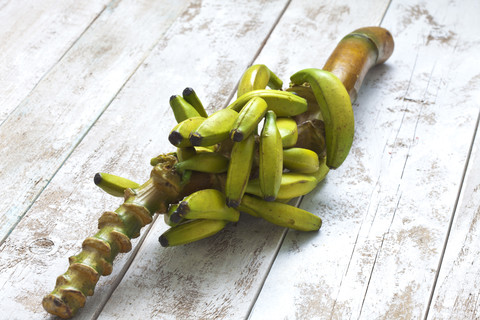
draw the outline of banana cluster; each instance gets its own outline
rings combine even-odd
[[[182,177],[183,184],[187,184],[193,172],[217,175],[222,182],[219,186],[194,191],[183,198],[180,202],[171,204],[164,216],[165,222],[171,228],[158,238],[163,247],[185,244],[208,237],[220,231],[230,222],[239,221],[240,211],[264,219],[277,225],[303,231],[315,231],[321,227],[321,218],[306,211],[287,204],[289,200],[309,193],[323,180],[331,168],[337,168],[345,159],[352,145],[354,126],[353,113],[349,96],[341,81],[330,72],[317,69],[304,69],[292,75],[290,88],[282,91],[282,81],[264,65],[259,64],[249,67],[242,77],[238,86],[237,99],[225,108],[208,115],[193,88],[186,88],[181,95],[172,95],[169,102],[177,122],[167,138],[177,149],[175,153],[178,160],[174,168]],[[122,196],[126,190],[138,186],[134,181],[102,173],[95,176],[95,183],[111,195]],[[154,167],[163,155],[150,160]]]
[[[296,73],[291,77],[292,85],[286,92],[282,90],[283,82],[263,64],[249,67],[240,80],[236,100],[224,109],[208,115],[194,90],[186,87],[181,96],[175,95],[170,98],[170,105],[177,122],[167,138],[177,148],[176,155],[179,161],[174,167],[187,181],[193,171],[219,175],[224,178],[221,187],[199,190],[188,195],[178,203],[171,204],[165,216],[165,221],[171,228],[159,237],[162,246],[172,246],[189,243],[212,235],[223,229],[227,223],[238,221],[241,211],[281,226],[304,231],[319,230],[322,219],[306,211],[287,204],[290,199],[304,195],[313,190],[320,181],[324,179],[330,168],[336,168],[342,163],[348,153],[353,137],[353,114],[348,94],[340,81],[331,72],[315,69],[306,69]],[[323,129],[320,135],[325,142],[309,149],[300,139],[311,141],[306,134],[312,134],[313,129],[319,131],[317,127],[298,122],[302,114],[316,112]],[[155,165],[155,158],[150,162]]]

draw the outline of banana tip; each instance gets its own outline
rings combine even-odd
[[[276,197],[272,196],[265,196],[264,199],[266,201],[271,202],[275,201]]]
[[[235,142],[241,142],[244,138],[244,134],[240,131],[236,130],[232,130],[231,135],[231,139]]]
[[[184,97],[187,96],[192,95],[190,94],[194,93],[194,90],[190,87],[188,87],[184,89],[182,93],[182,94]]]
[[[169,245],[168,239],[163,235],[162,234],[159,238],[159,241],[162,247],[168,247]]]
[[[94,182],[97,186],[98,185],[102,182],[102,177],[100,173],[96,173],[94,177]]]
[[[169,100],[170,101],[175,100],[177,97],[177,95],[172,95]]]
[[[228,197],[226,203],[228,207],[233,208],[238,208],[240,204],[240,200],[228,199]]]
[[[196,133],[192,133],[189,138],[190,143],[194,146],[200,146],[202,142],[203,138],[203,137]]]
[[[169,134],[168,138],[169,142],[175,146],[178,146],[183,139],[182,135],[178,132],[177,131],[173,131]]]

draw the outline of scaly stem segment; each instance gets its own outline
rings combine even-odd
[[[70,265],[66,273],[58,277],[55,289],[43,299],[43,306],[49,313],[65,318],[70,318],[85,304],[86,296],[93,295],[95,286],[101,275],[106,276],[112,272],[112,264],[117,254],[130,251],[132,247],[130,240],[139,236],[141,228],[152,221],[152,217],[155,212],[165,212],[168,204],[178,201],[182,190],[180,175],[172,168],[177,161],[173,155],[165,155],[153,169],[149,180],[136,189],[127,189],[125,196],[125,201],[115,212],[105,212],[99,220],[99,231],[93,236],[86,239],[82,245],[82,251],[69,259]]]

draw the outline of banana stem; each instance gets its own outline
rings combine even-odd
[[[380,27],[366,27],[355,30],[341,40],[328,59],[323,68],[324,70],[329,71],[336,75],[342,82],[349,93],[351,101],[355,101],[356,98],[365,76],[370,69],[374,66],[385,62],[392,54],[394,47],[393,37],[389,31]]]
[[[177,201],[181,192],[180,177],[176,172],[173,167],[177,160],[173,155],[165,155],[152,171],[150,179],[138,188],[126,190],[124,203],[114,212],[106,212],[99,218],[99,231],[93,236],[86,239],[82,245],[82,251],[69,259],[69,268],[65,273],[57,278],[55,289],[43,299],[43,305],[46,311],[62,318],[70,318],[85,304],[87,295],[93,295],[94,289],[101,275],[105,276],[111,274],[113,261],[118,253],[129,252],[132,247],[130,240],[139,236],[141,228],[150,223],[155,212],[165,212],[168,204]]]

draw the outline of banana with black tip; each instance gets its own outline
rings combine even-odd
[[[254,97],[242,108],[236,120],[230,133],[230,137],[234,142],[239,142],[254,132],[257,127],[259,123],[264,117],[266,113],[267,109],[267,103],[262,98],[258,97]]]
[[[229,137],[230,132],[238,116],[238,112],[231,109],[221,109],[208,117],[195,131],[190,134],[189,138],[191,145],[196,146],[211,146],[221,142]]]
[[[172,204],[164,215],[164,222],[168,225],[172,227],[180,224],[186,220],[182,218],[178,220],[176,221],[178,222],[173,222],[171,219],[171,217],[178,207],[178,204]]]
[[[191,147],[192,145],[189,140],[190,134],[196,130],[206,119],[202,117],[194,117],[185,120],[179,123],[173,128],[168,137],[169,142],[177,147],[183,148],[184,147]]]
[[[253,212],[258,216],[274,224],[284,227],[290,228],[301,231],[317,231],[321,226],[322,222],[321,218],[307,211],[290,205],[278,202],[268,202],[254,196],[246,195],[242,199],[239,209],[245,212]]]
[[[186,87],[188,88],[185,88],[182,94],[183,98],[194,107],[194,108],[200,115],[201,116],[206,118],[208,115],[204,108],[202,103],[200,99],[198,97],[196,93],[191,87]]]
[[[268,110],[274,111],[278,117],[283,117],[294,116],[302,113],[307,110],[307,101],[303,98],[289,92],[276,90],[261,89],[250,91],[244,94],[227,107],[227,109],[231,109],[236,111],[240,111],[246,103],[255,97],[259,97],[265,100],[268,106]]]
[[[321,112],[325,125],[325,133],[327,160],[327,165],[334,169],[339,167],[343,162],[347,156],[352,145],[354,134],[354,119],[353,112],[349,95],[343,84],[335,75],[328,71],[312,68],[299,71],[290,77],[293,84],[299,85],[304,83],[308,83],[312,89]]]
[[[217,233],[223,229],[229,221],[221,220],[206,220],[194,220],[174,226],[169,229],[160,236],[159,239],[160,244],[164,247],[169,247],[191,243],[211,236]]]
[[[214,189],[202,189],[204,190],[197,191],[186,197],[180,202],[177,208],[170,218],[174,222],[179,222],[182,218],[191,220],[198,219],[203,219],[224,220],[233,222],[237,222],[239,219],[239,213],[237,210],[226,205],[226,197],[221,191]]]
[[[111,174],[105,173],[96,173],[94,177],[94,183],[103,190],[109,194],[118,197],[124,197],[125,189],[130,188],[136,188],[140,186],[140,185],[128,179]]]
[[[264,199],[268,201],[274,201],[277,196],[280,187],[283,168],[283,150],[281,137],[276,124],[276,116],[273,111],[269,110],[266,115],[263,129],[260,136],[259,157],[259,177],[260,185]]]
[[[262,64],[257,64],[249,67],[243,74],[238,87],[237,94],[237,98],[244,94],[248,92],[253,90],[264,89],[268,86],[273,89],[277,90],[281,90],[283,83],[283,81],[276,76],[268,67]]]
[[[226,181],[225,188],[226,202],[229,207],[238,207],[239,204],[247,186],[249,179],[253,161],[255,149],[255,136],[251,133],[245,140],[235,143],[232,149]]]
[[[181,96],[177,95],[172,95],[170,98],[169,103],[176,119],[177,123],[179,123],[189,118],[195,117],[199,117],[201,116],[197,110]]]

